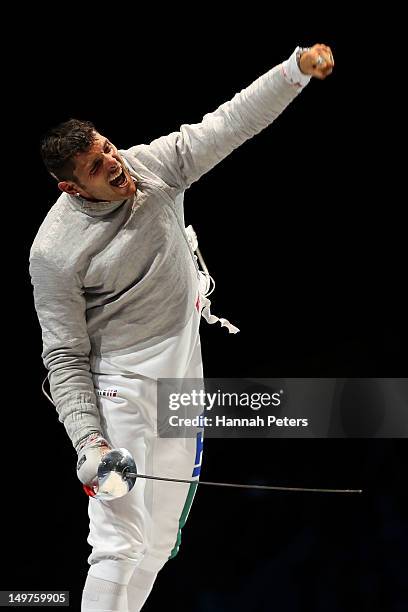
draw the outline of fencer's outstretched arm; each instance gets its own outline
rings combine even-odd
[[[178,191],[183,191],[207,172],[239,146],[271,124],[297,95],[309,81],[312,76],[323,79],[331,73],[334,63],[330,48],[325,45],[318,44],[306,50],[297,47],[290,58],[263,75],[213,112],[205,115],[200,123],[182,125],[178,131],[152,141],[149,145],[139,145],[130,149],[129,153],[144,162],[160,176],[166,184]]]

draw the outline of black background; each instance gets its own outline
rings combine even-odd
[[[248,6],[204,5],[158,7],[148,15],[138,6],[96,6],[86,15],[84,6],[48,11],[40,8],[8,23],[13,35],[3,71],[9,82],[4,128],[12,134],[6,168],[13,177],[5,227],[8,308],[5,332],[13,332],[8,346],[7,385],[14,392],[3,401],[7,450],[5,493],[1,494],[4,570],[0,589],[69,589],[73,610],[80,610],[80,595],[87,568],[87,501],[75,477],[75,455],[50,403],[41,395],[41,340],[28,273],[28,252],[38,227],[59,193],[40,163],[38,145],[41,134],[55,124],[71,117],[89,119],[121,149],[176,130],[181,123],[194,123],[290,54],[295,46],[324,42],[333,48],[337,69],[325,82],[313,81],[273,125],[245,144],[188,190],[185,200],[186,222],[194,224],[207,265],[217,282],[212,308],[242,328],[236,337],[203,322],[202,338],[205,375],[214,377],[347,376],[406,376],[404,293],[406,258],[404,213],[397,183],[403,176],[389,139],[399,134],[398,114],[402,83],[390,66],[385,15],[323,5],[268,7],[253,2]],[[199,490],[185,530],[179,556],[164,567],[145,609],[190,611],[371,611],[406,611],[407,560],[406,444],[404,440],[207,440],[202,479],[318,487],[362,487],[365,494],[355,497],[279,493],[271,494],[204,489]]]

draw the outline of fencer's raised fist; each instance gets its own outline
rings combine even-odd
[[[305,74],[320,79],[325,79],[333,71],[334,63],[333,55],[331,49],[326,45],[318,43],[314,45],[307,50],[304,51],[300,57],[299,62],[300,70]]]
[[[94,433],[84,440],[78,451],[77,474],[80,481],[85,485],[92,486],[97,481],[97,473],[102,457],[111,450],[111,448],[106,440],[100,434]]]

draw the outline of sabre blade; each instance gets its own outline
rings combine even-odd
[[[170,478],[147,475],[125,471],[124,475],[128,477],[149,479],[154,480],[192,484],[234,488],[276,491],[304,492],[323,493],[347,493],[352,494],[363,493],[362,489],[342,489],[320,488],[287,487],[281,486],[259,485],[254,485],[234,483],[229,483],[206,481],[199,480],[181,479]]]

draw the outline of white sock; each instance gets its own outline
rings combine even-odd
[[[142,569],[136,568],[130,580],[127,588],[128,602],[128,612],[138,612],[141,610],[151,591],[157,575],[157,573],[147,571]]]
[[[82,600],[81,611],[86,611],[91,610],[101,612],[129,612],[126,586],[113,582],[93,577],[88,574],[83,591]]]

